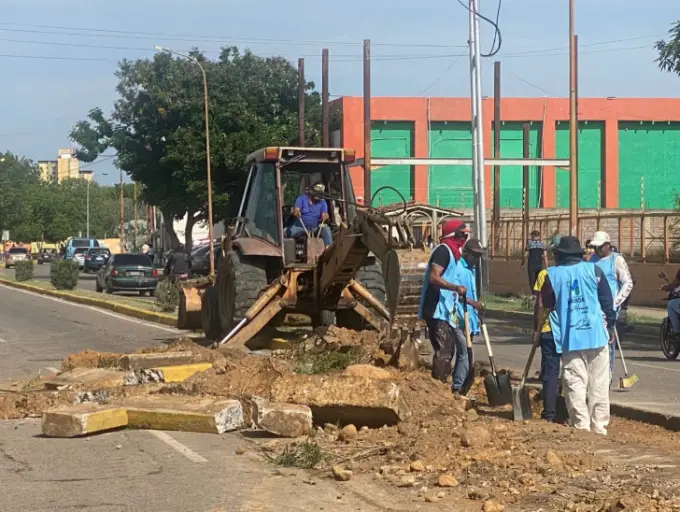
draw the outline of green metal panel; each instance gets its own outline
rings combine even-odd
[[[371,132],[371,158],[407,158],[412,157],[413,135],[414,126],[412,122],[393,122],[373,121]],[[378,168],[371,172],[371,189],[373,195],[381,186],[390,186],[396,188],[403,195],[405,200],[409,201],[411,194],[411,166],[403,166],[391,165]],[[375,197],[374,206],[402,202],[399,197],[393,190],[383,190]]]
[[[644,207],[654,209],[667,209],[675,207],[675,199],[680,187],[679,171],[680,167],[680,123],[619,122],[618,127],[619,157],[619,199],[618,204],[619,208],[639,209],[644,198]]]
[[[601,204],[602,177],[604,142],[604,123],[596,121],[584,121],[579,123],[578,136],[578,202],[579,208],[598,208]],[[569,176],[568,169],[556,168],[556,207],[561,208],[569,208]],[[566,120],[556,124],[556,158],[569,159],[569,124]]]
[[[522,208],[523,166],[501,166],[500,173],[500,208]],[[523,122],[503,122],[501,126],[501,158],[523,158]],[[540,169],[532,165],[529,169],[529,209],[540,207],[539,186]],[[540,158],[541,152],[541,123],[530,123],[529,144],[529,158]],[[492,172],[492,186],[494,181]],[[492,144],[494,139],[492,131]]]
[[[429,166],[429,183],[428,200],[430,204],[451,208],[471,208],[473,204],[472,173],[471,166]],[[472,158],[472,144],[471,125],[467,122],[436,122],[431,124],[429,135],[429,141],[430,149],[429,154],[431,158]]]

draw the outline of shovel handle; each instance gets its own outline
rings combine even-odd
[[[541,331],[539,330],[535,330],[533,336],[532,345],[528,359],[523,373],[521,379],[519,387],[521,388],[524,386],[526,379],[531,367],[536,350],[539,344]]]
[[[628,376],[628,373],[623,353],[621,346],[617,328],[615,327],[614,326],[614,331],[616,344],[617,348],[618,349],[625,375]]]

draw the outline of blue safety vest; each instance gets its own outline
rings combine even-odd
[[[556,319],[550,318],[551,326],[556,320],[556,327],[553,331],[556,343],[560,344],[563,353],[605,347],[608,343],[608,335],[604,323],[603,314],[598,297],[598,282],[595,273],[595,266],[585,262],[581,262],[573,265],[561,265],[548,268],[548,274],[555,296],[556,301],[555,305]]]
[[[598,266],[602,271],[608,282],[612,295],[612,299],[615,300],[618,294],[620,288],[620,284],[616,277],[615,262],[618,255],[617,253],[612,252],[609,256],[602,258],[594,254],[589,261]],[[616,308],[617,314],[619,308]]]
[[[459,298],[455,292],[441,288],[439,291],[439,300],[434,312],[433,317],[435,319],[449,322],[452,327],[456,327],[454,320],[454,312]],[[442,277],[445,281],[458,284],[455,280],[458,266],[453,254],[450,248],[444,244],[440,244],[446,247],[449,252],[450,259],[447,267],[442,274]],[[431,268],[431,255],[424,277],[424,281],[421,293],[420,304],[418,314],[418,319],[423,319],[423,309],[426,292],[429,286],[429,279]]]
[[[477,301],[476,280],[476,272],[474,268],[470,268],[464,258],[461,258],[456,268],[456,276],[453,282],[466,287],[467,291],[467,298]],[[476,335],[480,333],[480,324],[477,312],[471,305],[467,304],[468,320],[470,332],[471,335]],[[458,324],[459,328],[464,329],[464,313],[462,301],[458,301],[456,307],[456,311],[458,318]]]

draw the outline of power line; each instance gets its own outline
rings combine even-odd
[[[465,55],[465,53],[461,53],[455,58],[442,74],[422,91],[417,96],[422,96],[447,75],[447,74],[453,67],[457,63],[459,59]]]
[[[322,45],[355,46],[361,46],[361,42],[310,40],[299,40],[264,38],[250,38],[211,36],[202,36],[172,35],[165,33],[97,29],[40,25],[26,25],[19,25],[40,28],[55,29],[60,31],[52,31],[10,28],[0,28],[0,31],[58,35],[62,36],[67,35],[78,37],[103,37],[123,39],[161,39],[189,42],[210,42],[227,44],[231,41],[236,42],[258,44],[284,44],[302,46]],[[418,44],[399,43],[371,43],[376,46],[413,48],[417,47],[428,48],[463,48],[465,45]],[[93,33],[81,33],[72,31],[87,31]],[[13,25],[9,23],[0,23],[0,25]]]

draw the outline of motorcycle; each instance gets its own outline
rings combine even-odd
[[[676,360],[680,352],[680,336],[674,333],[670,320],[667,315],[662,322],[660,330],[660,338],[662,351],[668,360]],[[680,297],[680,286],[668,291],[667,298],[663,300],[669,301]],[[665,272],[662,271],[657,275],[669,285],[670,282]]]

